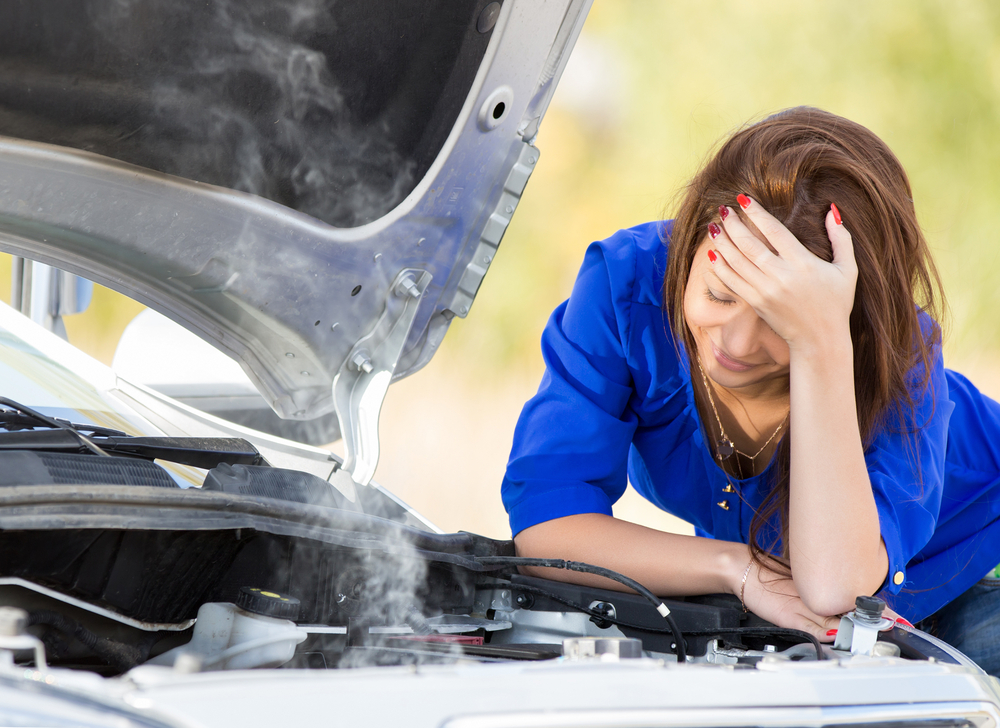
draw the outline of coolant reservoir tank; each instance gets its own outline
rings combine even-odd
[[[292,618],[297,617],[299,609],[298,600],[260,589],[243,587],[237,599],[238,604],[226,603],[206,603],[200,607],[192,638],[188,644],[173,649],[149,661],[149,664],[172,665],[181,653],[192,654],[200,658],[202,669],[209,670],[277,667],[289,661],[294,654],[295,648],[308,634],[297,627]]]

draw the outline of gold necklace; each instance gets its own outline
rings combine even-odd
[[[719,428],[720,437],[716,442],[716,459],[721,462],[726,460],[734,454],[741,456],[749,460],[751,465],[751,476],[755,468],[755,460],[768,446],[783,428],[789,417],[788,412],[771,435],[754,455],[750,455],[737,449],[726,433],[723,426],[715,404],[710,385],[703,370],[699,355],[695,356],[708,399]],[[739,471],[739,477],[743,479],[742,467],[737,457],[736,464]]]

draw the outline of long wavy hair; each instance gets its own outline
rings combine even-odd
[[[911,433],[923,423],[914,422],[915,403],[929,384],[932,360],[941,341],[940,322],[944,304],[940,280],[916,218],[909,181],[898,159],[875,134],[858,124],[820,109],[796,106],[743,128],[728,139],[685,189],[670,237],[662,300],[675,338],[692,354],[697,348],[684,319],[684,294],[695,252],[706,237],[708,223],[718,220],[719,205],[730,205],[747,221],[735,200],[739,193],[747,194],[783,223],[808,250],[829,263],[833,254],[824,220],[831,203],[836,203],[852,239],[859,272],[850,326],[854,349],[854,374],[859,432],[867,450],[880,427],[899,422]],[[777,447],[777,470],[768,496],[757,510],[750,526],[750,546],[754,559],[763,566],[763,553],[773,553],[781,542],[787,555],[790,437],[787,432]],[[777,523],[778,531],[767,525]]]

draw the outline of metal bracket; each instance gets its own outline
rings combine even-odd
[[[855,655],[872,655],[880,632],[892,629],[895,623],[892,619],[884,618],[869,620],[858,616],[855,610],[841,617],[833,649],[848,651]]]
[[[422,296],[433,277],[430,273],[416,269],[405,269],[398,274],[387,292],[385,309],[373,329],[356,343],[341,366],[333,381],[333,396],[345,448],[344,468],[358,485],[366,485],[372,480],[379,457],[378,421],[381,407],[392,377],[413,323]]]

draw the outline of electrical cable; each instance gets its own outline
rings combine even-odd
[[[478,557],[476,561],[485,566],[523,566],[561,569],[600,576],[617,582],[631,589],[649,601],[668,624],[675,640],[678,662],[686,662],[686,651],[681,632],[663,601],[647,588],[638,582],[624,575],[610,569],[581,562],[552,559],[496,556],[494,557]]]
[[[727,634],[761,636],[797,637],[813,646],[818,660],[828,659],[822,649],[821,643],[812,635],[807,632],[795,629],[775,627],[733,627],[729,628],[716,628],[704,630],[683,630],[681,634],[694,637],[709,636],[719,636]],[[553,592],[531,585],[511,582],[509,589],[530,593],[545,597],[595,618],[608,622],[617,626],[655,634],[669,634],[676,642],[677,638],[673,630],[653,627],[633,623],[592,610],[588,607],[571,601]]]

